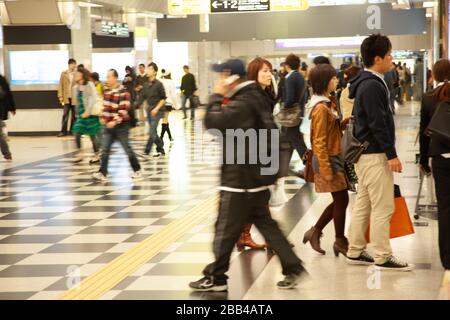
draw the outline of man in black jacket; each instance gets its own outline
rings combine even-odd
[[[6,79],[0,74],[0,146],[2,154],[7,161],[12,161],[12,156],[7,142],[7,138],[3,130],[6,125],[4,121],[8,119],[9,111],[15,116],[16,112],[15,103],[11,92],[10,87]]]
[[[377,35],[372,35],[364,40],[361,46],[361,53],[366,69],[357,76],[351,80],[349,99],[355,99],[353,113],[356,122],[354,132],[355,136],[360,142],[369,141],[369,147],[365,150],[355,166],[359,182],[358,194],[353,210],[349,233],[349,249],[347,255],[347,263],[354,264],[367,265],[375,262],[376,266],[382,269],[401,271],[412,271],[412,266],[394,257],[390,244],[390,221],[395,209],[394,204],[394,189],[393,172],[402,172],[402,165],[397,155],[395,144],[395,126],[392,111],[390,107],[389,91],[382,75],[391,68],[392,62],[391,52],[392,48],[391,43],[387,36]],[[365,251],[367,243],[365,234],[370,221],[370,238],[375,250],[375,260]]]
[[[185,65],[183,68],[185,74],[182,78],[181,86],[180,89],[182,93],[182,100],[181,105],[182,103],[182,109],[184,113],[184,118],[182,119],[187,119],[186,106],[186,101],[189,100],[191,112],[191,120],[195,120],[195,115],[196,101],[194,97],[195,93],[197,89],[196,83],[194,75],[190,71],[189,66]]]
[[[241,60],[230,60],[222,64],[213,65],[213,70],[220,73],[221,77],[215,87],[215,93],[210,98],[205,119],[205,126],[221,138],[224,143],[223,150],[224,162],[221,172],[220,199],[219,213],[215,228],[215,235],[213,245],[215,260],[204,269],[204,277],[197,281],[189,284],[194,291],[224,291],[228,290],[226,273],[229,267],[230,256],[243,228],[246,223],[254,223],[267,241],[269,246],[276,252],[281,262],[285,279],[277,284],[279,288],[286,289],[293,288],[298,282],[300,274],[304,271],[301,261],[295,254],[286,238],[281,231],[276,221],[271,218],[268,203],[270,196],[269,186],[274,184],[277,177],[277,170],[270,172],[265,172],[261,158],[254,162],[250,160],[255,152],[254,148],[257,142],[251,143],[251,139],[252,133],[256,135],[262,130],[277,131],[276,126],[269,112],[260,107],[263,103],[261,95],[257,89],[257,84],[252,81],[245,81],[245,67]],[[245,161],[239,161],[240,152],[244,146]],[[236,143],[243,136],[247,137],[243,141]],[[261,139],[262,134],[256,139]],[[263,148],[264,143],[259,147]]]

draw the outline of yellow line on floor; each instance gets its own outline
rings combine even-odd
[[[169,245],[174,242],[188,231],[206,219],[216,207],[218,202],[218,193],[188,211],[184,216],[170,223],[160,231],[152,235],[115,259],[102,268],[85,279],[77,286],[66,291],[59,298],[59,300],[93,300],[98,299],[143,265]]]

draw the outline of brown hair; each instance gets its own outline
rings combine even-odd
[[[312,88],[314,94],[320,95],[325,94],[327,90],[330,82],[332,78],[336,76],[336,71],[331,65],[327,64],[319,64],[312,69],[309,75],[309,81]]]
[[[433,69],[433,75],[434,79],[438,82],[444,82],[444,84],[432,92],[431,95],[438,98],[441,102],[442,101],[450,102],[450,61],[447,59],[440,59],[434,64]]]
[[[86,68],[80,67],[82,68],[78,68],[77,72],[81,73],[83,82],[83,85],[86,85],[91,79],[91,73]]]
[[[258,82],[258,74],[261,69],[266,65],[272,70],[272,64],[267,60],[263,58],[259,57],[257,57],[249,63],[247,73],[247,78],[248,80],[252,80]]]
[[[351,80],[353,78],[357,75],[358,75],[361,70],[361,68],[357,66],[351,65],[351,66],[347,68],[344,70],[344,74],[347,76],[347,80]]]

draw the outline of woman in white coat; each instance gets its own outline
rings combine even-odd
[[[167,96],[164,116],[162,120],[162,129],[160,138],[164,142],[163,138],[166,132],[167,132],[170,140],[172,143],[173,139],[169,125],[169,116],[170,112],[173,108],[178,109],[178,98],[176,92],[176,87],[174,82],[171,78],[171,72],[165,69],[160,70],[162,73],[160,81],[161,81],[164,87]]]

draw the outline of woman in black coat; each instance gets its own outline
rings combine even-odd
[[[427,135],[427,129],[433,115],[440,104],[450,105],[450,60],[443,59],[436,62],[433,68],[433,74],[434,78],[438,83],[433,91],[423,96],[421,108],[420,139],[420,160],[421,170],[426,173],[430,173],[429,158],[432,157],[432,170],[435,182],[436,193],[438,205],[439,244],[441,260],[444,268],[450,271],[450,193],[447,188],[450,184],[450,140]]]

